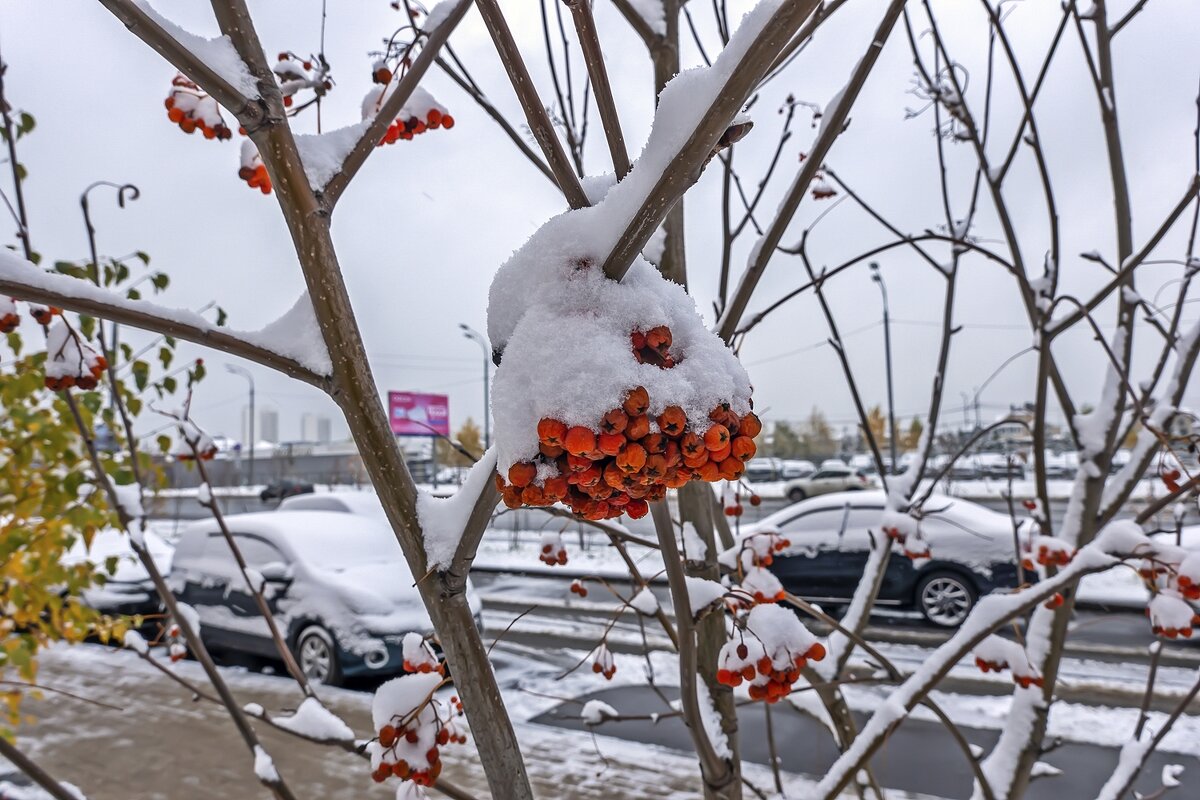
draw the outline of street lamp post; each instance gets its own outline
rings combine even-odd
[[[248,432],[249,444],[249,462],[247,478],[247,485],[254,486],[255,436],[255,388],[253,376],[249,371],[241,367],[228,363],[224,365],[228,372],[244,377],[249,382],[249,428]]]
[[[490,418],[489,385],[491,358],[491,349],[486,337],[464,323],[460,323],[459,326],[465,338],[471,339],[479,343],[483,350],[484,356],[483,364],[484,368],[483,377],[483,402],[484,406],[483,413],[485,449],[490,448]]]
[[[892,365],[890,339],[890,322],[888,298],[886,287],[881,275],[878,262],[871,262],[869,266],[871,273],[871,278],[880,288],[883,306],[883,320],[885,344],[885,354],[890,440],[891,472],[895,474],[898,468],[897,453],[897,433],[894,412]]]

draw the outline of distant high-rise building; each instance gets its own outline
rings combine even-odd
[[[265,441],[275,443],[279,442],[279,419],[278,412],[273,409],[257,409],[258,414],[254,436],[255,441]],[[249,422],[249,409],[244,407],[242,413],[242,433],[241,440],[247,448],[250,439]]]
[[[325,444],[331,442],[331,422],[327,416],[310,413],[304,413],[301,417],[301,434],[300,439],[305,442]]]

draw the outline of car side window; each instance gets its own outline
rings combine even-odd
[[[809,477],[813,480],[818,480],[823,479],[829,477],[829,473],[824,470],[820,470]]]
[[[258,568],[271,563],[279,563],[286,564],[287,560],[281,552],[273,545],[259,537],[241,534],[234,534],[234,539],[248,566]]]
[[[807,536],[811,537],[820,534],[831,534],[836,535],[841,526],[843,509],[837,508],[811,512],[792,519],[780,527],[782,532],[788,538],[795,540],[802,540]]]

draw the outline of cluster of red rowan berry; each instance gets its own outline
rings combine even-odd
[[[400,140],[412,140],[414,136],[439,128],[448,129],[454,128],[455,120],[452,116],[443,112],[437,108],[432,108],[427,111],[424,120],[414,115],[406,118],[397,117],[389,126],[379,145],[392,144]]]
[[[258,188],[262,194],[270,194],[272,190],[271,180],[259,153],[253,142],[247,140],[242,143],[241,160],[241,166],[238,174],[240,179],[246,182],[250,188]]]
[[[1007,669],[1011,669],[1014,682],[1023,688],[1033,686],[1044,687],[1044,678],[1030,661],[1026,652],[1020,644],[992,634],[978,644],[973,651],[975,664],[983,672],[1001,672]]]
[[[673,341],[673,334],[668,326],[663,325],[652,328],[644,332],[636,330],[631,333],[631,346],[636,361],[640,364],[650,364],[666,369],[674,367],[679,359],[671,355],[670,351]]]
[[[403,669],[407,672],[425,674],[433,673],[444,674],[444,666],[432,649],[426,639],[419,634],[411,631],[403,637],[402,646]]]
[[[6,334],[12,332],[19,326],[20,320],[16,303],[14,298],[0,296],[0,333]]]
[[[904,556],[914,561],[930,558],[931,553],[928,542],[921,537],[918,528],[917,535],[911,536],[903,531],[897,526],[883,526],[882,531],[887,537],[901,546],[901,551]]]
[[[654,419],[648,414],[650,399],[646,389],[639,386],[629,392],[622,405],[605,413],[596,430],[582,426],[569,427],[558,419],[546,418],[538,424],[539,454],[534,461],[517,462],[510,467],[506,476],[496,474],[496,484],[507,507],[548,506],[561,501],[582,517],[593,520],[613,518],[625,513],[636,520],[648,513],[648,503],[664,498],[667,488],[679,488],[691,480],[735,480],[744,472],[745,464],[755,453],[754,439],[762,425],[752,412],[740,417],[725,404],[712,410],[703,433],[695,429],[680,406],[669,406]],[[539,470],[552,476],[539,479]]]
[[[545,532],[543,536],[541,548],[539,554],[539,560],[550,566],[565,565],[568,561],[568,555],[560,534],[556,532]]]
[[[727,602],[731,608],[741,608],[755,604],[772,603],[784,600],[786,592],[776,576],[767,568],[772,565],[774,555],[790,546],[791,542],[778,533],[778,529],[768,528],[743,538],[738,559],[740,592],[731,593]]]
[[[217,102],[196,84],[181,73],[178,73],[172,81],[172,89],[165,101],[168,119],[186,133],[191,134],[199,130],[206,139],[227,140],[232,137],[232,132],[223,119]]]
[[[787,647],[778,648],[778,652],[770,654],[758,637],[742,631],[740,641],[729,641],[723,647],[718,659],[717,682],[734,688],[748,681],[748,692],[751,699],[774,703],[787,695],[809,661],[819,661],[825,658],[827,649],[819,642],[813,642],[804,651],[797,651]]]
[[[63,321],[51,326],[54,316],[61,315],[61,310],[53,307],[31,306],[31,315],[46,328],[47,353],[44,384],[50,391],[61,391],[75,386],[83,390],[91,390],[96,388],[102,375],[109,365],[106,358],[89,347],[72,328]]]
[[[372,779],[380,784],[393,776],[420,786],[431,786],[437,781],[442,769],[439,749],[450,744],[466,744],[467,738],[459,723],[464,711],[461,702],[455,695],[444,710],[437,700],[431,699],[420,709],[404,718],[396,719],[380,728],[377,735],[381,753],[380,764],[372,771]]]
[[[601,642],[593,652],[592,671],[596,674],[601,674],[607,680],[611,680],[616,672],[617,668],[613,655],[604,642]]]
[[[1193,608],[1179,593],[1168,588],[1158,592],[1147,606],[1146,613],[1151,622],[1152,633],[1169,639],[1190,638],[1196,625],[1200,623],[1200,615],[1196,614]]]
[[[588,589],[583,584],[580,579],[576,579],[570,584],[569,591],[574,594],[578,595],[581,599],[588,597]]]
[[[273,70],[278,80],[285,108],[293,108],[296,94],[310,88],[316,97],[321,97],[333,88],[333,83],[329,76],[329,66],[322,56],[311,56],[304,58],[290,52],[280,52]]]
[[[1062,540],[1054,537],[1040,535],[1024,542],[1023,549],[1025,553],[1022,559],[1023,568],[1031,571],[1035,570],[1036,565],[1061,567],[1068,565],[1074,556],[1074,548]]]

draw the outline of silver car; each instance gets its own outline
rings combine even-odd
[[[791,480],[785,486],[785,495],[790,502],[798,502],[808,498],[835,492],[864,490],[876,488],[875,480],[862,471],[853,469],[847,466],[822,465],[820,469],[807,477]]]

